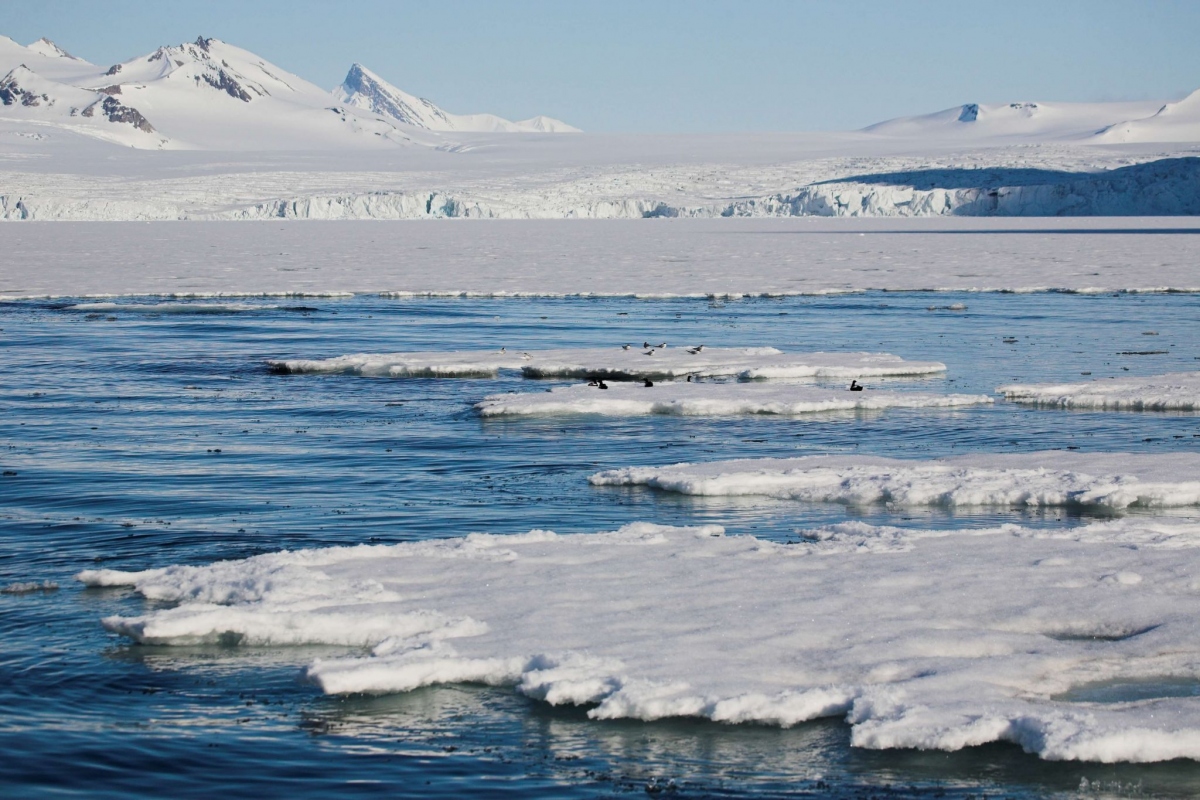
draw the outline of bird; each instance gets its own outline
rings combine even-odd
[[[532,356],[527,352],[522,352],[521,356],[523,360],[532,360]]]
[[[649,348],[652,346],[646,341],[644,341],[643,345],[642,345],[645,350],[645,348]]]
[[[696,354],[700,353],[703,349],[704,345],[698,345],[693,348],[688,348],[687,352],[690,354]]]
[[[864,387],[858,384],[856,380],[852,379],[852,382],[849,388],[850,391],[863,391]]]
[[[631,345],[629,344],[625,344],[621,346],[623,350],[627,351],[631,349]]]
[[[599,389],[606,390],[609,388],[607,384],[601,379],[599,382]]]
[[[664,342],[657,345],[657,348],[662,349],[666,348],[668,346],[666,342]]]
[[[649,351],[643,353],[643,355],[652,356],[654,353],[654,349],[647,350]]]
[[[502,346],[499,351],[500,354],[502,354],[506,353],[506,347],[504,347]]]
[[[649,379],[645,379],[644,382],[644,386],[648,388],[654,386],[654,385],[653,381]]]

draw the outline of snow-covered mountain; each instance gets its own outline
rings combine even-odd
[[[508,132],[517,133],[530,132],[553,133],[579,132],[580,130],[558,120],[543,116],[515,122],[490,114],[455,115],[445,111],[430,101],[407,93],[390,84],[360,64],[352,65],[343,83],[334,93],[337,102],[365,110],[413,126],[433,131],[479,132]]]
[[[888,120],[864,128],[864,132],[883,136],[940,140],[959,140],[975,142],[983,140],[1087,141],[1105,129],[1123,120],[1138,119],[1149,116],[1162,106],[1161,100],[1118,103],[1052,103],[1028,102],[988,105],[970,103],[930,114]]]
[[[216,39],[200,37],[195,42],[159,48],[152,53],[104,68],[74,57],[46,38],[26,47],[0,35],[0,120],[69,131],[141,149],[251,150],[329,150],[387,148],[409,144],[441,145],[436,131],[558,131],[575,129],[544,117],[515,124],[490,115],[454,116],[398,90],[356,66],[350,75],[361,74],[360,91],[338,90],[343,100],[245,50]],[[402,104],[411,101],[419,112],[406,117]]]
[[[1133,119],[1108,126],[1097,134],[1096,139],[1107,142],[1200,142],[1200,89],[1179,101],[1163,105],[1152,115],[1142,118]]]

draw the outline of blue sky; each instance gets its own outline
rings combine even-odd
[[[544,112],[591,131],[696,132],[846,129],[897,116],[933,111],[966,102],[1067,101],[1174,98],[1200,87],[1200,2],[1079,0],[979,2],[740,1],[620,0],[458,0],[323,2],[292,0],[173,2],[169,0],[42,0],[9,4],[0,18],[0,32],[26,44],[44,35],[91,62],[112,63],[204,34],[242,46],[324,87],[339,84],[351,62],[359,61],[396,85],[459,113],[488,111],[517,119]]]

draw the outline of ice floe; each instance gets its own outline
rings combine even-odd
[[[989,403],[993,400],[985,395],[939,394],[923,392],[871,391],[855,392],[802,385],[753,382],[720,383],[671,381],[647,387],[640,383],[610,383],[605,390],[586,384],[557,387],[547,392],[492,394],[475,406],[482,416],[518,416],[587,413],[615,416],[649,415],[653,414],[691,416],[736,415],[741,414],[794,415],[832,411],[880,410],[890,408],[945,408]]]
[[[790,545],[724,534],[719,527],[674,528],[637,522],[610,533],[561,535],[549,532],[273,553],[242,560],[132,572],[88,570],[77,577],[88,586],[131,586],[146,597],[175,605],[102,621],[107,629],[144,643],[270,645],[316,643],[370,648],[364,653],[316,660],[305,671],[328,694],[400,692],[431,684],[471,681],[503,686],[552,704],[584,704],[592,718],[700,717],[722,722],[790,725],[820,716],[844,717],[852,727],[852,743],[859,747],[956,749],[996,741],[1010,741],[1044,758],[1113,762],[1200,758],[1200,697],[1180,697],[1180,684],[1200,682],[1200,521],[1136,516],[1071,528],[1035,529],[1010,525],[982,530],[909,530],[850,523],[804,533],[802,543]],[[1085,689],[1099,685],[1117,687],[1097,703]],[[1137,684],[1136,693],[1120,694],[1123,684]]]
[[[597,486],[643,486],[690,495],[719,496],[761,496],[810,502],[829,502],[857,505],[884,503],[900,506],[966,506],[987,505],[1092,507],[1107,509],[1183,507],[1200,504],[1200,454],[1188,453],[1166,454],[1082,453],[1052,451],[1023,454],[977,454],[922,461],[862,456],[810,456],[791,459],[748,459],[652,467],[628,467],[597,472],[588,480]]]
[[[743,379],[786,378],[860,378],[894,376],[918,376],[944,372],[947,366],[939,362],[908,361],[888,353],[840,352],[784,353],[774,347],[730,348],[695,346],[671,346],[662,343],[645,347],[586,348],[512,352],[508,350],[355,354],[316,360],[292,359],[267,361],[270,368],[283,373],[325,373],[385,377],[492,377],[502,370],[518,370],[528,378],[563,378],[654,379],[696,377],[737,377]]]
[[[1063,408],[1147,411],[1179,410],[1190,411],[1200,410],[1200,372],[1180,372],[1153,376],[1104,379],[1073,383],[1047,384],[1013,384],[996,388],[1007,399],[1018,403]]]

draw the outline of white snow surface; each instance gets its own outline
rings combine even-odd
[[[1139,411],[1200,411],[1200,372],[1181,372],[1152,376],[1099,379],[1085,382],[1005,385],[997,388],[1008,400],[1024,404],[1072,409],[1093,409]]]
[[[723,497],[761,496],[779,499],[861,505],[884,503],[894,506],[971,506],[1070,507],[1115,511],[1137,508],[1164,508],[1200,505],[1200,453],[1148,454],[1048,451],[1022,454],[978,454],[923,460],[862,456],[823,455],[784,459],[750,459],[611,469],[594,474],[589,480],[597,486],[642,486],[689,495]]]
[[[944,372],[947,366],[940,362],[907,361],[893,354],[845,352],[784,353],[772,347],[738,348],[705,347],[669,346],[664,347],[588,348],[512,352],[484,351],[422,352],[379,354],[354,354],[319,360],[293,359],[267,361],[272,368],[289,373],[349,374],[376,377],[490,377],[502,370],[519,370],[527,378],[579,378],[642,379],[698,377],[736,377],[747,380],[771,378],[852,378],[898,376],[918,376]]]
[[[1194,142],[1200,139],[1200,89],[1176,102],[1166,103],[1151,115],[1126,121],[1108,126],[1097,134],[1097,139],[1109,142]]]
[[[995,741],[1013,742],[1043,758],[1110,762],[1200,758],[1200,697],[1169,697],[1110,703],[1068,701],[1063,695],[1075,688],[1126,682],[1140,686],[1200,679],[1200,521],[1136,517],[1067,528],[1035,529],[1010,525],[980,530],[915,530],[850,523],[803,532],[800,544],[777,544],[746,536],[724,536],[720,527],[675,528],[637,522],[610,533],[560,535],[548,532],[271,553],[244,560],[136,571],[88,570],[77,577],[88,586],[131,586],[147,598],[176,604],[140,615],[106,618],[104,627],[140,642],[171,645],[217,642],[239,646],[317,644],[368,648],[367,652],[317,660],[307,667],[306,677],[331,694],[404,692],[430,684],[476,682],[506,687],[551,704],[587,704],[594,719],[687,717],[787,726],[818,717],[843,717],[852,727],[852,744],[859,747],[959,749]]]
[[[930,114],[889,120],[866,127],[863,132],[889,137],[978,139],[983,138],[1004,138],[1023,139],[1035,136],[1045,140],[1087,140],[1116,123],[1117,118],[1133,119],[1151,116],[1163,106],[1160,100],[1119,103],[1063,103],[1021,102],[1005,104],[966,104]]]
[[[1037,292],[1200,291],[1200,225],[1194,219],[820,219],[651,221],[599,220],[570,225],[555,221],[384,225],[368,221],[254,224],[198,222],[158,225],[131,223],[66,223],[4,226],[4,255],[0,259],[0,298],[122,295],[186,297],[384,293],[392,296],[487,297],[582,296],[730,298],[821,294],[874,289]]]
[[[599,414],[609,416],[661,415],[706,416],[751,414],[776,415],[796,415],[836,411],[871,411],[892,408],[948,408],[990,403],[992,399],[983,395],[948,394],[867,390],[855,392],[792,384],[764,383],[725,383],[673,381],[655,383],[651,388],[639,383],[610,383],[605,390],[585,384],[557,387],[545,392],[510,393],[490,395],[474,406],[482,416],[523,416],[569,414]]]

